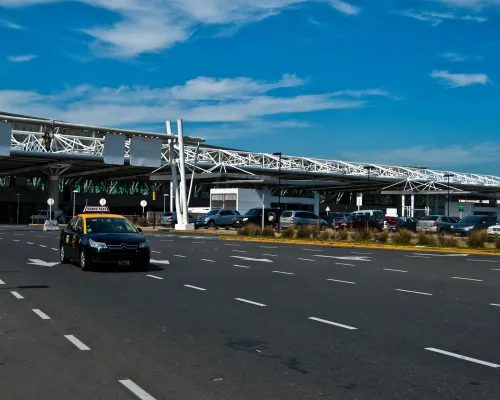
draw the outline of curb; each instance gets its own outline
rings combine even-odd
[[[390,250],[405,251],[424,252],[449,253],[472,254],[481,255],[500,256],[500,252],[492,250],[483,250],[463,248],[441,248],[425,247],[407,246],[387,245],[363,243],[347,243],[331,242],[309,241],[305,241],[281,239],[245,238],[247,237],[234,237],[220,236],[219,239],[224,240],[243,241],[261,243],[275,243],[299,245],[309,245],[338,248],[360,248],[371,249]]]

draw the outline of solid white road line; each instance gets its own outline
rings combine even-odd
[[[484,280],[470,278],[456,277],[452,277],[452,279],[464,280],[473,281],[481,282]]]
[[[272,271],[270,272],[274,273],[289,275],[294,275],[294,273],[280,271],[274,270],[276,271]]]
[[[148,277],[160,280],[163,280],[164,278],[158,276],[152,275],[145,275]]]
[[[276,249],[279,247],[275,246],[260,246],[261,248],[272,249]]]
[[[174,255],[174,257],[186,258],[186,256],[182,255]]]
[[[234,265],[232,266],[241,268],[250,269],[250,267],[248,266],[238,265]]]
[[[372,253],[357,252],[351,252],[351,254],[356,254],[367,255],[371,255]]]
[[[4,281],[0,279],[0,285],[4,285],[6,283]]]
[[[500,304],[491,303],[488,305],[500,307]]]
[[[496,263],[499,262],[494,260],[489,260],[473,259],[466,259],[467,261],[478,262]]]
[[[32,311],[36,314],[42,319],[47,320],[51,318],[40,310],[38,309],[32,309]]]
[[[242,302],[243,302],[254,305],[262,307],[266,307],[266,305],[261,303],[259,303],[244,299],[240,298],[235,298],[235,300]]]
[[[422,292],[408,290],[400,289],[394,289],[397,291],[411,293],[418,294],[422,295],[433,296],[433,294]]]
[[[346,329],[351,330],[357,330],[357,328],[350,326],[349,326],[342,324],[337,323],[327,320],[314,317],[309,317],[308,319],[320,322],[327,324],[332,325]]]
[[[87,351],[91,349],[73,335],[64,335],[65,338],[75,345],[78,349],[82,351]]]
[[[327,279],[325,280],[330,281],[342,283],[353,284],[357,284],[354,282],[347,281],[332,279]]]
[[[240,245],[238,244],[224,244],[225,246],[229,246],[240,247]]]
[[[305,251],[320,252],[324,250],[314,249],[303,249],[301,250]]]
[[[206,259],[201,259],[201,261],[209,262],[213,262],[212,263],[216,261],[212,260]]]
[[[185,287],[201,291],[206,291],[207,289],[194,286],[185,284],[184,287]]]
[[[233,250],[231,251],[236,252],[244,253],[247,251],[241,250]]]
[[[135,396],[141,400],[155,400],[155,398],[150,395],[141,388],[131,380],[130,379],[126,379],[124,380],[120,380],[118,381],[135,395]]]
[[[450,352],[434,348],[425,348],[425,350],[453,357],[464,360],[483,365],[494,368],[500,368],[500,365],[488,362],[473,358]]]
[[[315,260],[303,258],[296,258],[299,260],[307,261],[314,262]]]
[[[393,269],[383,268],[383,270],[388,271],[398,272],[402,272],[405,273],[409,271],[401,270]]]
[[[39,245],[39,247],[47,248],[46,247],[48,246],[44,245]]]
[[[335,263],[335,265],[339,265],[350,266],[355,266],[354,264],[342,263]]]
[[[11,291],[11,294],[18,299],[24,299],[24,297],[17,292],[15,291]]]

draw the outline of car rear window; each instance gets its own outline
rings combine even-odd
[[[286,211],[282,213],[282,217],[285,218],[290,218],[292,216],[292,212]]]
[[[173,215],[173,213],[171,212],[166,212],[165,214],[164,212],[164,217],[168,217]]]
[[[375,211],[374,210],[373,215],[376,219],[383,219],[384,217],[384,213],[381,211]]]
[[[426,216],[422,218],[421,221],[437,221],[439,217],[440,216]]]

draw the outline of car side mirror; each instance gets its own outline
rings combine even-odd
[[[142,228],[137,228],[137,230],[140,234],[141,233],[143,232]]]

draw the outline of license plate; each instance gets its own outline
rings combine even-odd
[[[236,221],[237,226],[238,225],[242,223],[240,221]]]
[[[130,265],[130,261],[118,261],[118,265],[121,266],[128,266]]]

